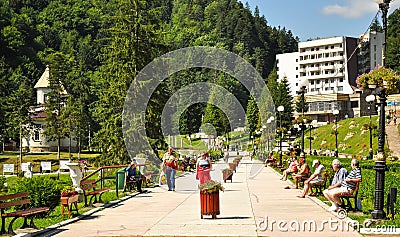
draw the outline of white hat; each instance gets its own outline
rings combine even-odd
[[[135,161],[134,159],[131,163],[131,165],[137,165],[136,159]]]
[[[314,165],[318,163],[319,165],[319,160],[315,159],[317,160],[313,160],[312,166],[316,166]]]

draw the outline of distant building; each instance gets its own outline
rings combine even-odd
[[[360,40],[358,56],[358,74],[366,73],[375,68],[379,65],[382,65],[382,49],[383,51],[382,43],[384,39],[383,33],[377,32],[368,32],[368,33],[360,35]]]
[[[34,87],[37,91],[37,105],[30,107],[30,116],[32,120],[32,124],[29,126],[25,126],[28,131],[27,135],[22,139],[22,148],[27,151],[34,152],[57,152],[57,140],[51,141],[47,141],[46,137],[44,133],[45,129],[45,121],[46,115],[45,110],[45,106],[47,99],[47,95],[50,91],[49,86],[49,67],[47,66],[44,72]],[[77,142],[74,136],[70,139],[66,138],[61,139],[60,143],[61,143],[60,147],[61,151],[68,151],[71,143],[72,152],[77,152]],[[64,88],[61,94],[65,97],[68,95]]]
[[[305,98],[309,108],[305,115],[312,118],[315,123],[322,125],[334,121],[333,110],[337,109],[340,111],[339,118],[356,117],[361,116],[363,109],[367,107],[365,100],[366,95],[356,88],[356,79],[360,72],[368,70],[376,64],[381,61],[382,54],[378,54],[379,49],[378,45],[382,45],[382,39],[378,33],[370,33],[363,36],[362,40],[350,37],[333,37],[313,40],[299,43],[298,48],[298,52],[277,55],[278,77],[278,81],[282,81],[285,77],[288,81],[292,96],[297,99],[299,95],[297,93],[300,89],[302,83],[306,82]],[[295,114],[295,118],[301,115]],[[372,60],[369,56],[373,55]]]

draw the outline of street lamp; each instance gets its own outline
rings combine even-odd
[[[305,98],[306,88],[308,84],[308,80],[305,80],[300,83],[300,90],[296,93],[300,95],[301,103],[301,107],[302,119],[304,119],[305,102]],[[305,153],[304,152],[304,124],[302,120],[301,129],[301,152]]]
[[[337,122],[339,111],[340,110],[335,109],[334,111],[333,109],[333,114],[335,117],[335,134],[336,142],[336,146],[335,155],[337,159],[338,157],[338,137]]]
[[[385,88],[377,88],[376,94],[379,96],[380,106],[379,130],[378,137],[378,147],[377,158],[373,169],[376,171],[375,182],[375,190],[374,209],[371,214],[372,219],[385,219],[386,215],[383,209],[384,205],[384,186],[385,178],[386,162],[386,158],[384,153],[385,133],[385,107],[386,101]],[[382,66],[384,67],[386,64],[386,46],[387,24],[387,15],[389,8],[389,4],[392,0],[375,0],[379,4],[379,8],[382,12],[383,33],[384,41],[383,39],[382,56]]]
[[[274,141],[272,139],[271,141],[269,140],[270,136],[270,131],[269,124],[273,122],[275,119],[275,117],[274,116],[270,116],[270,117],[267,121],[268,127],[267,136],[268,134],[267,138],[268,146],[268,153],[271,149],[272,151],[273,146],[272,142]]]
[[[312,134],[312,130],[313,126],[310,122],[309,127],[309,131],[310,133],[309,138],[310,142],[309,140],[310,144],[309,143],[310,150],[310,155],[312,155],[312,139],[313,141]]]
[[[366,102],[370,103],[369,104],[368,111],[369,109],[369,117],[370,121],[369,126],[369,143],[370,147],[369,152],[369,158],[372,159],[373,155],[372,138],[372,122],[371,118],[372,110],[372,102],[376,101],[375,100],[375,96],[371,94],[366,97]]]
[[[262,134],[264,132],[266,132],[266,127],[267,129],[266,125],[263,125],[261,129]],[[263,150],[261,150],[262,158],[264,157],[265,149],[266,151],[266,147],[265,144]],[[264,137],[263,134],[262,137]],[[262,139],[262,140],[266,141],[263,139]]]
[[[282,138],[283,134],[282,129],[282,113],[284,110],[284,106],[278,106],[277,111],[278,109],[280,120],[280,147],[279,162],[279,166],[282,166]]]

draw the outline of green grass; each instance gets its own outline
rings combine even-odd
[[[357,220],[362,224],[366,219],[371,219],[371,213],[374,209],[374,198],[375,176],[375,171],[372,169],[374,165],[374,160],[360,160],[360,164],[362,175],[362,181],[360,184],[358,196],[361,200],[362,206],[362,212],[350,212],[349,215],[352,219]],[[400,187],[400,161],[389,161],[388,159],[387,163],[388,171],[385,172],[385,188],[384,192],[385,198],[385,205],[384,210],[386,213],[386,198],[390,188],[393,187]],[[327,168],[332,169],[331,163],[334,157],[317,156],[306,156],[306,162],[311,166],[313,159],[319,159],[323,165]],[[395,225],[396,227],[400,227],[400,215],[396,214],[394,220],[387,220],[383,223],[386,225]],[[351,159],[347,158],[339,158],[345,168],[350,172],[352,167],[350,165]],[[395,203],[395,212],[398,213],[400,209],[400,202]],[[319,199],[324,202],[328,200],[323,196],[318,196]],[[329,186],[331,180],[328,180],[327,187]],[[281,173],[280,169],[276,169],[277,171]]]
[[[368,127],[369,121],[369,117],[361,117],[358,118],[342,120],[338,122],[338,149],[339,153],[352,155],[359,158],[367,156],[369,153],[369,132]],[[334,123],[312,129],[312,150],[320,150],[324,151],[328,149],[330,150],[334,150],[336,146],[336,141],[334,129]],[[378,136],[378,116],[373,116],[372,118],[373,128],[373,150],[376,151],[378,146],[377,142]],[[309,148],[310,142],[309,138],[310,134],[308,129],[305,133],[305,142],[304,146],[307,151]],[[301,144],[300,137],[297,141],[297,144]]]

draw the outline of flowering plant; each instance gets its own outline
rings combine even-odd
[[[208,180],[202,184],[201,183],[199,187],[200,191],[211,193],[214,192],[218,190],[224,191],[224,188],[221,183],[218,182],[213,180]]]
[[[396,74],[394,70],[380,66],[372,70],[368,73],[365,73],[357,77],[356,82],[358,87],[363,90],[365,89],[369,89],[368,85],[375,85],[380,88],[385,88],[387,94],[390,94],[398,92],[400,88],[400,76]]]

